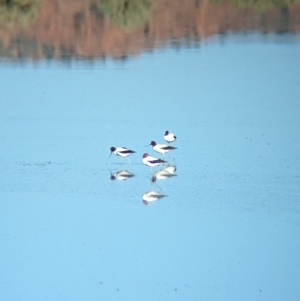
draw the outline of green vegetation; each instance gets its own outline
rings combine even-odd
[[[149,18],[152,10],[152,4],[151,0],[103,0],[98,2],[98,9],[102,11],[105,16],[109,18],[112,23],[119,29],[132,30],[141,26],[145,24]]]
[[[293,3],[300,2],[299,0],[232,0],[232,2],[238,6],[246,8],[253,8],[257,11],[262,12],[264,12],[270,9],[275,8],[280,9],[287,6],[289,4]]]
[[[38,13],[38,5],[41,0],[0,0],[0,25],[5,25],[12,26],[17,23],[23,25],[21,26],[26,26],[32,23],[36,20]]]
[[[259,12],[265,12],[270,9],[274,8],[279,9],[281,9],[292,3],[300,3],[300,0],[211,0],[211,2],[218,3],[226,2],[230,2],[239,7],[248,8],[252,8]]]

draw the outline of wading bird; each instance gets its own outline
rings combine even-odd
[[[164,154],[171,151],[172,150],[178,149],[175,147],[164,144],[156,144],[156,142],[154,141],[150,141],[152,142],[148,145],[147,146],[151,145],[154,151],[155,151],[162,154],[164,158]]]
[[[131,163],[128,157],[129,156],[134,153],[136,152],[131,150],[130,150],[124,147],[120,147],[116,148],[115,147],[111,147],[110,149],[111,153],[109,157],[110,157],[112,153],[116,155],[116,156],[120,156],[121,158],[121,163],[123,158],[123,157],[127,157],[128,162]]]
[[[150,156],[146,153],[144,154],[143,155],[142,160],[143,164],[144,164],[152,168],[152,167],[157,166],[162,164],[167,163],[167,162],[161,159],[159,159],[155,157]]]
[[[175,141],[177,137],[172,133],[171,133],[168,131],[166,131],[164,137],[165,140],[169,143],[173,142]]]

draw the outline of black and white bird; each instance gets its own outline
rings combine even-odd
[[[166,131],[164,137],[165,140],[169,143],[174,142],[176,140],[176,136],[172,133],[171,133],[168,131]]]
[[[123,157],[127,157],[128,162],[131,163],[128,157],[129,156],[134,153],[136,152],[131,150],[130,150],[125,147],[120,147],[114,148],[116,147],[111,147],[110,149],[111,153],[109,157],[110,157],[112,153],[116,155],[116,156],[120,156],[121,158],[121,163]]]
[[[151,141],[149,145],[151,145],[154,151],[155,151],[162,154],[164,158],[164,154],[171,151],[172,150],[178,149],[175,147],[164,144],[158,144],[154,141]]]
[[[162,164],[167,163],[167,162],[161,159],[159,159],[155,157],[150,156],[146,153],[144,153],[142,159],[143,164],[144,164],[152,168],[152,167],[157,166]]]

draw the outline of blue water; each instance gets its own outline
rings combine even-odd
[[[73,61],[68,65],[53,61],[21,64],[1,62],[0,159],[0,292],[2,300],[275,300],[299,301],[300,257],[300,197],[300,101],[300,43],[238,42],[236,36],[228,36],[225,43],[211,42],[197,49],[163,49],[122,62],[98,61],[87,64],[81,61]],[[166,155],[168,163],[176,166],[176,177],[151,183],[152,171],[140,162],[144,152],[159,157],[148,145],[152,139],[162,144],[165,130],[173,131],[178,138],[175,145],[178,149]],[[137,151],[130,158],[131,164],[114,156],[109,157],[111,146],[124,146]],[[142,195],[151,189],[167,196],[147,205],[143,204]],[[127,170],[135,176],[125,181],[110,180],[111,174],[121,170]]]

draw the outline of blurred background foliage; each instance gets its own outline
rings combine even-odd
[[[252,8],[256,11],[262,13],[263,13],[271,9],[282,9],[286,7],[288,5],[294,3],[300,3],[300,0],[210,0],[215,3],[229,2],[235,5],[236,6],[244,8]]]
[[[149,20],[152,10],[153,5],[152,0],[95,0],[97,10],[104,14],[117,28],[130,31],[144,25]],[[0,0],[0,25],[12,26],[18,24],[24,27],[35,22],[38,15],[39,5],[42,0]],[[271,9],[282,9],[293,3],[300,3],[300,0],[209,0],[213,3],[219,4],[224,3],[231,3],[237,7],[254,9],[257,13],[263,13]],[[196,7],[204,0],[195,0]]]
[[[105,16],[119,29],[132,30],[141,26],[145,24],[148,20],[151,14],[152,8],[152,4],[151,0],[102,0],[97,2],[97,8],[102,11]]]
[[[0,25],[4,25],[11,26],[18,24],[24,27],[32,23],[34,23],[37,18],[38,14],[38,7],[41,0],[0,0]]]

